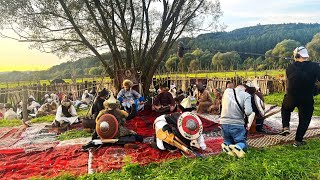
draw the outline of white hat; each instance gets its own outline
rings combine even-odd
[[[309,57],[308,52],[306,48],[302,46],[299,47],[297,47],[294,51],[293,50],[294,54],[298,54],[302,57],[307,58]]]
[[[188,108],[192,108],[191,99],[190,98],[192,97],[189,96],[185,98],[181,101],[180,105],[184,108],[187,109]]]

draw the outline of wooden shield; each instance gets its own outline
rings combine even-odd
[[[109,114],[105,114],[100,117],[96,125],[96,131],[100,138],[103,139],[111,139],[115,137],[118,132],[118,127],[119,127],[117,119],[113,115]]]

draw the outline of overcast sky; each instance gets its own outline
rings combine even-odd
[[[223,15],[220,20],[223,24],[227,25],[227,31],[229,31],[238,28],[260,24],[299,23],[297,22],[306,23],[320,23],[320,0],[264,0],[266,1],[258,0],[220,0],[223,13]],[[67,58],[63,59],[60,59],[56,56],[52,54],[41,53],[37,50],[28,48],[29,44],[25,43],[19,43],[13,40],[0,38],[0,54],[1,62],[0,71],[9,70],[35,70],[44,67],[48,67],[59,64],[68,60]]]
[[[223,12],[223,16],[220,20],[228,26],[227,31],[242,27],[251,26],[257,25],[258,23],[263,24],[270,24],[293,23],[320,23],[320,0],[264,0],[266,1],[258,0],[220,0],[221,4],[221,8]]]

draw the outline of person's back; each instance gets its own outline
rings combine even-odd
[[[243,125],[245,124],[244,119],[244,115],[240,108],[239,107],[235,99],[234,92],[232,88],[227,88],[224,93],[222,99],[222,108],[221,113],[220,124],[226,124]],[[250,115],[252,113],[251,98],[250,94],[246,93],[242,88],[238,87],[235,89],[236,93],[237,99],[240,105],[243,109],[245,111],[246,115]]]
[[[303,96],[308,95],[312,96],[314,92],[315,88],[315,84],[316,80],[320,78],[320,68],[319,64],[314,62],[309,61],[305,61],[301,62],[297,61],[289,65],[286,70],[287,79],[288,81],[287,94],[295,96]]]
[[[290,134],[290,123],[291,113],[297,106],[299,117],[299,124],[296,132],[295,141],[293,145],[295,147],[300,146],[306,144],[306,142],[302,140],[307,130],[311,120],[314,108],[314,101],[313,97],[315,92],[315,86],[316,80],[320,80],[320,67],[318,63],[308,61],[309,55],[307,49],[302,46],[297,48],[293,51],[293,55],[295,62],[287,67],[286,72],[288,83],[287,91],[284,97],[281,110],[282,122],[283,130],[278,134],[286,136],[286,135]]]

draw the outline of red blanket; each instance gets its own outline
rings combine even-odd
[[[144,137],[149,137],[154,135],[154,133],[153,124],[154,120],[161,115],[153,111],[150,111],[146,110],[146,111],[141,112],[133,119],[126,122],[126,127],[136,132],[140,135]],[[218,127],[218,124],[204,118],[200,117],[201,121],[202,121],[204,133],[212,130]]]

